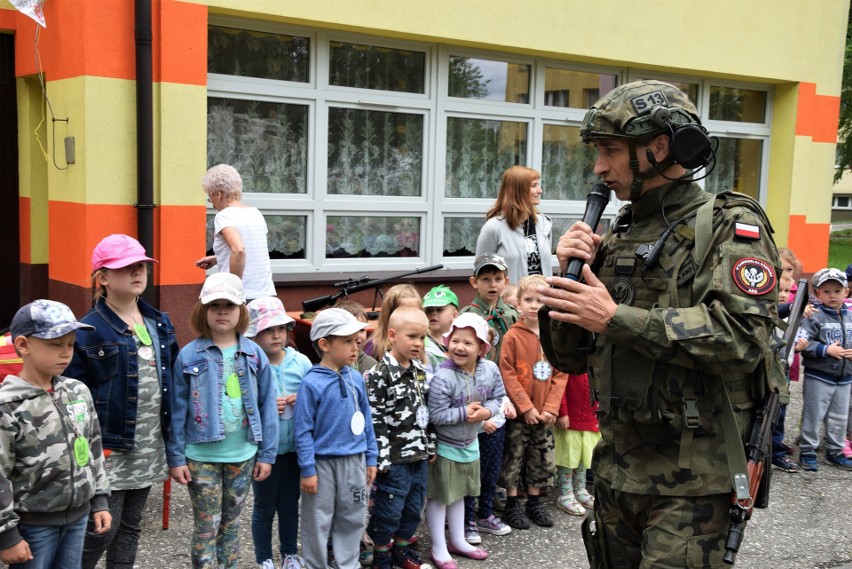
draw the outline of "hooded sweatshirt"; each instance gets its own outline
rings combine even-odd
[[[517,409],[519,416],[534,407],[540,413],[546,411],[557,417],[568,379],[568,375],[553,368],[549,379],[539,380],[533,376],[533,365],[544,358],[538,336],[521,321],[517,321],[504,337],[500,362],[500,369],[507,394]]]
[[[109,484],[104,465],[100,428],[88,388],[82,382],[59,376],[54,377],[52,393],[37,387],[14,375],[8,375],[0,388],[0,460],[0,550],[10,547],[22,540],[17,527],[20,519],[31,525],[58,526],[74,522],[94,511],[108,511]],[[88,442],[88,454],[82,447],[83,457],[75,461],[75,439],[83,436]]]
[[[376,467],[378,454],[365,383],[360,373],[348,366],[344,366],[339,373],[317,363],[305,375],[299,387],[294,414],[296,447],[302,478],[316,475],[316,459],[350,456],[365,453],[366,465]],[[356,409],[364,415],[365,427],[359,435],[352,434],[351,421]]]

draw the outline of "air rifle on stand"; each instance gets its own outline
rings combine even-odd
[[[307,313],[314,312],[328,305],[333,305],[338,299],[348,297],[350,294],[364,290],[375,288],[375,293],[373,302],[372,311],[375,312],[378,299],[382,297],[381,287],[386,283],[409,276],[433,271],[444,268],[442,264],[432,266],[382,279],[370,279],[366,276],[355,279],[334,283],[334,287],[340,289],[336,293],[302,301],[303,310]]]
[[[730,509],[731,522],[725,547],[724,564],[733,565],[742,542],[745,529],[754,508],[766,508],[768,504],[771,470],[772,446],[772,430],[777,420],[781,405],[778,390],[770,390],[762,406],[756,413],[751,433],[745,449],[747,465],[747,474],[738,474],[734,476],[734,492]],[[808,299],[808,281],[800,278],[795,299],[792,305],[781,348],[772,354],[781,359],[785,376],[788,376],[790,355],[795,345],[796,336]]]

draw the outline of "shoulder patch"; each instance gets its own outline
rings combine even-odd
[[[737,237],[756,240],[760,239],[760,227],[756,225],[739,222],[735,222],[735,236]]]
[[[759,259],[750,257],[740,259],[734,263],[732,274],[734,282],[741,290],[747,294],[754,296],[758,296],[763,295],[773,290],[776,285],[776,276],[773,268],[765,262]]]

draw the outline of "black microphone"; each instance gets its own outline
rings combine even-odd
[[[588,195],[585,212],[582,221],[591,227],[594,232],[600,221],[602,214],[610,199],[610,190],[608,186],[602,182],[598,182],[593,187]],[[571,280],[578,281],[582,272],[582,268],[586,261],[582,259],[573,258],[568,261],[567,269],[564,276]]]

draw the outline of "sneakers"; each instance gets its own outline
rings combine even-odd
[[[852,470],[852,460],[844,455],[842,451],[837,451],[833,452],[827,452],[825,456],[825,462],[830,465],[846,470]]]
[[[517,497],[508,497],[503,517],[506,523],[513,528],[518,529],[530,529],[530,522],[525,514]]]
[[[294,554],[292,555],[286,555],[283,560],[282,569],[306,569],[306,564],[303,558],[298,555]],[[265,563],[262,569],[267,569]],[[269,566],[274,569],[274,564]]]
[[[274,562],[272,559],[268,559],[263,562],[263,563],[259,565],[260,569],[276,569]]]
[[[555,524],[538,497],[530,497],[527,502],[526,507],[526,513],[529,519],[537,525],[543,527],[551,527]]]
[[[394,565],[397,567],[404,569],[431,569],[430,565],[422,562],[418,555],[408,546],[405,547],[395,546],[392,551],[391,557]]]
[[[474,545],[480,544],[482,540],[479,534],[476,522],[470,519],[467,523],[465,527],[465,539],[469,544]]]
[[[373,542],[365,532],[359,544],[359,563],[361,567],[371,567],[373,560]]]
[[[801,454],[799,460],[802,469],[808,471],[819,471],[819,466],[816,454]]]
[[[772,459],[772,464],[776,467],[783,471],[790,473],[794,473],[798,472],[798,467],[795,463],[785,456],[774,456]]]
[[[370,564],[371,569],[393,569],[393,563],[391,553],[387,551],[382,551],[380,552],[376,551],[373,555],[371,566]]]
[[[500,520],[501,519],[493,514],[486,518],[478,520],[476,524],[480,532],[488,533],[494,535],[500,536],[505,535],[511,532],[511,528]]]

